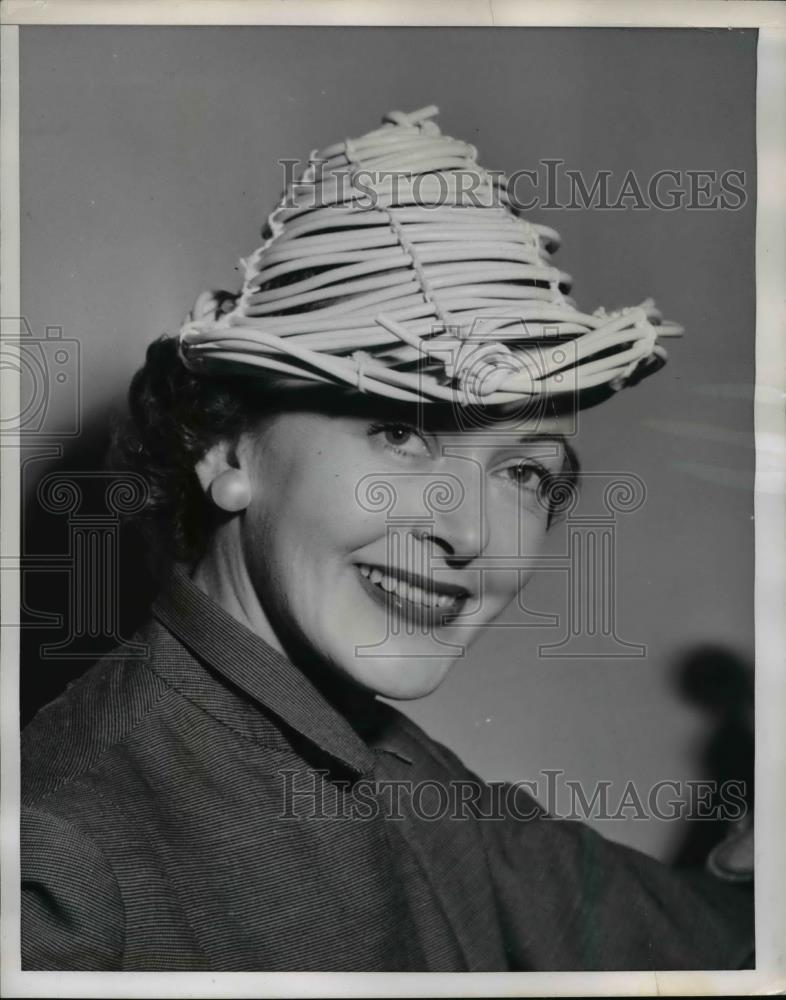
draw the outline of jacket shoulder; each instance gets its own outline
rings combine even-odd
[[[125,915],[119,885],[104,855],[78,827],[60,817],[25,808],[21,815],[20,838],[22,880],[21,893],[21,967],[26,970],[112,970],[121,968],[125,934]]]
[[[162,627],[152,620],[134,638],[147,647],[147,655],[129,657],[121,646],[108,653],[71,684],[60,696],[41,708],[24,729],[21,736],[22,804],[31,805],[91,769],[108,749],[120,742],[142,720],[169,689],[166,683],[148,666],[154,663]]]

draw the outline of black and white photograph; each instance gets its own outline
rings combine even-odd
[[[781,4],[689,4],[697,23],[597,17],[604,4],[550,7],[502,4],[496,14],[395,22],[386,5],[306,4],[309,16],[271,5],[168,5],[136,20],[108,1],[70,19],[23,3],[3,8],[2,573],[3,993],[23,996],[147,996],[235,996],[739,993],[783,990],[784,655],[784,143],[786,8]],[[641,17],[648,5],[614,4]]]

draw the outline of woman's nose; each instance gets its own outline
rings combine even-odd
[[[441,549],[449,565],[465,565],[482,555],[488,546],[491,530],[482,478],[474,483],[467,482],[466,473],[462,481],[463,488],[460,495],[441,509],[435,509],[433,520],[429,533],[434,544]]]

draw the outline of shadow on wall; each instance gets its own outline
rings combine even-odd
[[[725,647],[708,644],[689,651],[676,663],[675,680],[683,696],[707,715],[710,723],[707,740],[698,763],[701,774],[714,785],[713,799],[704,805],[714,811],[724,806],[723,793],[719,790],[728,782],[743,783],[745,803],[749,812],[753,809],[754,787],[754,678],[751,664]],[[687,826],[686,835],[674,855],[673,862],[678,866],[701,865],[708,853],[729,831],[729,823],[723,820],[700,820],[695,816]]]
[[[39,708],[57,696],[98,658],[123,643],[146,618],[157,587],[147,565],[147,553],[135,531],[120,524],[120,512],[134,502],[141,486],[130,478],[103,471],[116,409],[112,406],[89,420],[78,440],[64,446],[62,457],[37,463],[34,448],[23,459],[23,486],[22,535],[20,715],[23,727]]]

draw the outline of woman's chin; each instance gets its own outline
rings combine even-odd
[[[457,636],[458,631],[416,621],[403,620],[378,613],[352,619],[347,608],[331,617],[333,627],[323,630],[320,642],[314,642],[315,649],[326,651],[333,665],[360,687],[383,697],[400,700],[417,699],[430,694],[443,682],[455,661],[465,655],[466,638],[463,632]],[[336,629],[336,623],[343,623],[344,628]]]
[[[374,689],[376,695],[385,698],[397,701],[410,701],[420,699],[429,695],[438,688],[444,679],[445,674],[435,680],[423,678],[407,679],[396,679],[386,683],[376,685]]]
[[[424,697],[433,692],[445,679],[456,657],[433,657],[426,659],[419,656],[412,656],[389,654],[384,658],[372,656],[356,656],[349,670],[354,680],[365,688],[382,697],[398,700],[411,700]]]

